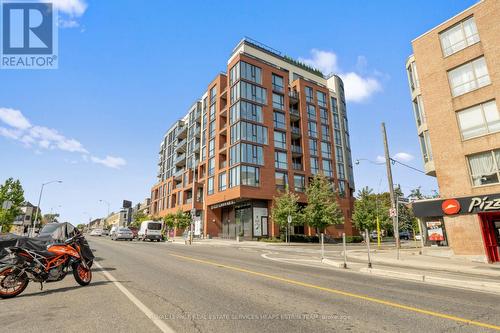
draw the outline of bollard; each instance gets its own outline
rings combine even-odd
[[[323,261],[324,257],[324,235],[325,234],[321,233],[321,258]]]
[[[368,263],[368,268],[372,268],[372,266],[370,254],[370,241],[368,231],[369,230],[365,229],[365,240],[367,245]]]
[[[342,234],[343,242],[343,246],[344,262],[344,266],[343,264],[344,269],[347,269],[347,262],[346,245],[346,237],[345,233]]]

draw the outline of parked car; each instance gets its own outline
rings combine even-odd
[[[148,239],[152,241],[152,240],[161,241],[162,239],[162,234],[161,234],[163,223],[150,220],[148,221],[143,221],[138,232],[138,239],[144,241]]]
[[[134,240],[135,239],[138,238],[138,233],[139,229],[135,227],[129,227],[129,228],[131,231],[133,235]]]
[[[95,228],[97,229],[93,229],[90,233],[90,236],[102,236],[103,230],[101,229]]]
[[[102,232],[102,236],[109,236],[110,235],[110,231],[106,229],[103,229]]]
[[[113,226],[110,230],[110,234],[109,232],[110,237],[113,237],[114,234],[118,228],[117,226]]]
[[[121,227],[117,228],[111,237],[111,240],[117,240],[122,239],[132,241],[133,237],[133,233],[132,232],[129,228],[125,227]]]
[[[408,240],[412,238],[410,237],[412,237],[410,232],[408,231],[400,231],[399,234],[399,239],[402,240]]]
[[[370,237],[372,240],[376,240],[378,239],[378,235],[377,231],[372,231],[370,235]]]
[[[422,235],[421,234],[417,234],[416,236],[415,234],[415,240],[420,241],[422,239]]]

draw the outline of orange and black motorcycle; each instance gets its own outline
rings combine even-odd
[[[29,281],[38,282],[43,290],[43,283],[59,281],[65,277],[71,268],[76,281],[83,286],[90,284],[92,277],[91,267],[93,262],[93,255],[85,239],[80,232],[62,243],[55,243],[47,245],[47,249],[42,251],[31,249],[27,247],[8,247],[10,253],[9,264],[0,269],[0,298],[12,298],[22,293],[28,285]]]

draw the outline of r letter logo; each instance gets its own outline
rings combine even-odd
[[[21,2],[1,1],[1,33],[2,41],[0,53],[1,57],[0,69],[56,69],[58,64],[57,49],[57,14],[54,10],[53,4],[49,2],[35,2],[23,1]]]

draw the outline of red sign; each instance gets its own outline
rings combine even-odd
[[[457,200],[453,199],[447,199],[449,200],[445,200],[442,204],[442,209],[445,214],[449,215],[453,215],[459,213],[461,206],[460,208],[460,204]]]

